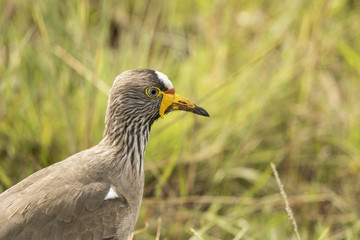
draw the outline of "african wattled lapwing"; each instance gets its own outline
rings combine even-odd
[[[110,92],[105,120],[105,129],[103,138],[98,145],[73,155],[66,159],[34,173],[0,195],[0,239],[52,239],[127,239],[134,227],[138,217],[141,204],[144,186],[144,166],[143,161],[145,149],[149,138],[150,129],[155,120],[174,110],[182,110],[205,116],[209,116],[206,110],[179,96],[167,76],[157,71],[147,69],[127,70],[116,77]]]

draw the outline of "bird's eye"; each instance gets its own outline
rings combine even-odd
[[[147,96],[151,98],[155,98],[159,96],[160,94],[160,90],[158,88],[154,87],[149,87],[151,88],[147,88],[146,91]]]

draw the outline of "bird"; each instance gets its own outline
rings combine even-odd
[[[0,194],[0,239],[50,239],[54,240],[63,239],[112,239],[127,240],[136,224],[141,206],[144,188],[144,157],[145,149],[149,139],[151,126],[158,119],[173,111],[185,111],[200,115],[209,117],[208,112],[203,108],[178,95],[168,77],[161,72],[149,69],[132,69],[124,72],[116,77],[111,88],[105,117],[105,128],[103,137],[98,144],[93,147],[77,153],[64,160],[37,171]]]

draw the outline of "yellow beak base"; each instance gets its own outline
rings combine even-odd
[[[195,104],[175,93],[173,94],[167,94],[169,93],[162,92],[163,97],[162,100],[159,111],[161,118],[164,118],[165,112],[170,106],[170,111],[179,110],[192,112],[196,114],[209,117],[210,116],[205,109]]]

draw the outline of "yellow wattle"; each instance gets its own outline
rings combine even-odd
[[[159,113],[162,119],[164,118],[164,115],[167,108],[172,104],[174,99],[174,95],[170,94],[162,93],[163,96],[159,111]]]

